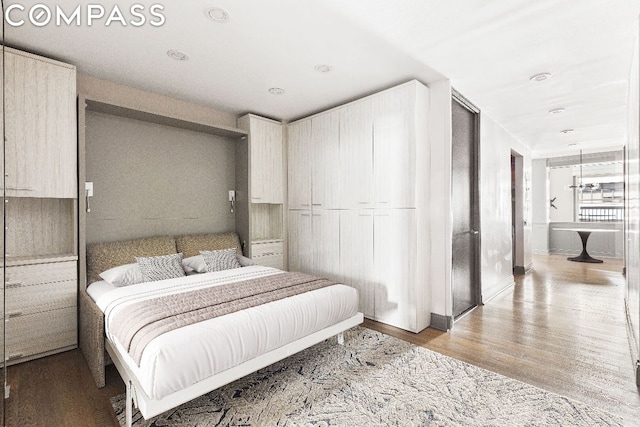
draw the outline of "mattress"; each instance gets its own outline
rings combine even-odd
[[[136,300],[201,288],[280,273],[278,269],[260,266],[241,268],[115,288],[105,282],[93,283],[87,291],[105,314],[105,335],[120,353],[124,361],[137,378],[147,397],[158,400],[216,374],[353,316],[357,314],[358,298],[356,290],[347,286],[338,284],[286,298],[177,329],[161,335],[150,342],[145,349],[139,367],[108,331],[110,322],[117,311]]]

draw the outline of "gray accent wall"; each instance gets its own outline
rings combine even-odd
[[[229,210],[228,191],[235,189],[235,140],[223,137],[95,112],[86,111],[86,181],[94,182],[94,196],[88,201],[91,211],[87,215],[87,243],[113,241],[150,236],[229,231],[235,230],[235,215]]]

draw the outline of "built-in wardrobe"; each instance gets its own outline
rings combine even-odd
[[[3,46],[0,65],[3,72],[2,132],[4,140],[2,166],[3,215],[2,302],[3,316],[0,347],[4,398],[11,398],[11,370],[13,365],[75,348],[78,342],[77,301],[78,266],[77,223],[78,201],[76,115],[76,71],[75,66]]]
[[[359,291],[360,309],[366,317],[411,331],[417,332],[429,326],[431,301],[428,272],[430,229],[429,203],[430,147],[428,140],[429,89],[416,80],[327,111],[288,124],[288,211],[289,269],[303,271],[327,277],[354,287]]]

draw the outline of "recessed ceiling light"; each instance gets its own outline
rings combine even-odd
[[[554,115],[560,114],[565,112],[567,110],[564,108],[558,108],[550,110],[549,109],[548,113]]]
[[[283,95],[285,92],[285,90],[281,88],[275,87],[273,87],[269,89],[268,92],[274,95]]]
[[[332,69],[333,68],[329,65],[325,64],[319,64],[314,67],[314,69],[315,71],[321,73],[327,73],[331,71]]]
[[[569,134],[574,132],[574,129],[566,129],[559,131],[564,134]]]
[[[540,82],[538,81],[543,81],[551,77],[551,73],[545,72],[546,73],[541,73],[531,76],[530,79],[531,81]]]
[[[576,146],[579,144],[575,143],[572,143],[567,145],[570,147]]]
[[[212,7],[205,9],[204,13],[207,17],[216,22],[221,23],[226,22],[229,18],[229,13],[225,10],[221,8],[217,7]]]
[[[185,61],[189,60],[189,56],[185,53],[181,51],[172,49],[172,50],[167,51],[167,55],[171,58],[175,60],[181,61]]]

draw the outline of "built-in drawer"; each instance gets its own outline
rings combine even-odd
[[[269,242],[252,243],[252,248],[251,255],[254,260],[256,257],[271,256],[279,254],[282,255],[283,253],[283,241],[267,241]]]
[[[252,259],[256,264],[264,266],[282,269],[284,268],[284,261],[283,254],[272,254],[274,255],[254,256]]]
[[[27,265],[7,267],[6,271],[7,275],[7,286],[14,285],[30,285],[77,280],[77,261],[67,261],[63,262],[47,263]]]
[[[11,318],[7,320],[6,335],[6,355],[9,363],[24,358],[42,353],[50,352],[54,350],[77,346],[77,324],[76,320],[77,312],[76,307],[62,309]]]
[[[5,311],[8,317],[15,317],[21,315],[25,315],[62,308],[73,307],[77,306],[77,280],[76,279],[59,282],[36,284],[31,284],[9,283],[6,287],[6,304]]]

